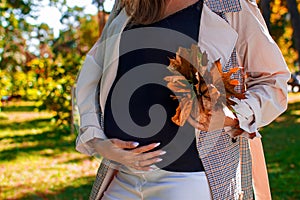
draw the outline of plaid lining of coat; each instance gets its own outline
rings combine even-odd
[[[248,200],[253,199],[252,178],[252,163],[248,139],[239,136],[236,142],[232,142],[231,138],[221,130],[220,131],[208,132],[199,132],[197,135],[197,148],[199,152],[199,155],[205,167],[205,172],[209,181],[212,196],[214,200],[233,199],[239,200],[242,199]],[[204,0],[204,3],[213,11],[219,15],[226,21],[225,13],[230,12],[238,12],[242,10],[239,0]],[[96,178],[90,196],[90,200],[99,200],[100,198],[98,193],[108,170],[113,165],[108,159],[103,159],[97,173]],[[229,61],[223,70],[227,71],[232,68],[238,66],[236,50],[234,50]],[[242,73],[237,73],[233,75],[235,79],[242,80]],[[244,88],[243,84],[236,87],[237,91],[242,92]],[[120,10],[114,9],[112,19],[118,14]],[[103,129],[103,119],[102,118],[101,123]],[[119,7],[116,4],[115,7]]]

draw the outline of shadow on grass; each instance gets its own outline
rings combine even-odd
[[[300,129],[300,102],[289,104],[289,109],[274,122],[261,130],[265,151],[266,160],[268,165],[268,169],[272,194],[274,200],[295,200],[300,199],[300,190],[299,186],[300,180],[300,137],[299,133]],[[22,136],[12,136],[0,138],[0,141],[9,138],[15,143],[20,144],[16,148],[5,150],[0,153],[0,160],[14,160],[19,154],[24,153],[27,155],[35,153],[50,157],[63,152],[74,151],[74,142],[75,138],[70,140],[70,135],[61,130],[57,130],[52,126],[53,130],[44,132],[40,134],[29,134]],[[53,200],[68,199],[87,199],[91,188],[94,177],[83,177],[60,190],[51,191],[51,194],[45,193],[28,194],[19,199],[49,199]],[[0,124],[0,130],[6,129],[17,130],[36,128],[42,128],[50,124],[49,119],[39,119],[20,123]],[[28,142],[37,142],[37,145],[26,147],[21,144]],[[39,152],[46,149],[52,149],[51,153],[45,153]],[[77,159],[66,161],[69,163],[81,161]]]
[[[52,200],[63,200],[61,199],[68,200],[84,200],[88,199],[93,182],[95,177],[91,176],[87,176],[89,177],[82,177],[71,182],[69,186],[67,186],[62,189],[53,191],[46,193],[37,192],[33,194],[25,194],[27,195],[14,200],[39,200],[43,199]]]
[[[75,163],[73,164],[79,163],[88,159],[84,157],[83,158],[79,158],[71,159],[68,160],[63,162],[63,163],[68,164]],[[88,158],[91,160],[94,158],[92,157]]]
[[[35,129],[40,129],[49,126],[50,131],[45,131],[41,133],[35,134],[14,135],[10,136],[6,136],[0,137],[0,141],[8,139],[12,143],[16,145],[16,147],[9,149],[1,151],[0,156],[0,161],[10,161],[16,159],[19,154],[27,155],[36,153],[45,156],[52,156],[64,152],[73,152],[75,147],[75,135],[72,135],[67,131],[63,129],[59,129],[50,124],[50,119],[37,119],[33,120],[20,123],[16,123],[0,124],[0,130],[10,130],[14,131],[18,130]],[[53,153],[41,153],[41,151],[45,149],[51,149]],[[30,145],[26,146],[26,142],[36,142],[36,145]]]
[[[62,156],[65,153],[75,153],[75,142],[76,134],[70,134],[70,130],[55,127],[54,125],[50,123],[51,118],[40,118],[38,119],[28,120],[18,123],[6,120],[0,121],[0,132],[3,131],[6,133],[0,134],[0,146],[3,147],[9,145],[0,152],[0,164],[13,163],[17,158],[22,157],[26,158],[35,155],[40,155],[49,159],[55,159],[57,155],[59,157],[57,164],[64,163],[62,164],[69,163],[79,164],[83,167],[84,163],[80,163],[88,158],[83,157],[81,158],[67,157],[69,154]],[[53,184],[52,182],[47,185],[46,186],[28,189],[28,183],[24,184],[24,191],[16,185],[13,186],[17,188],[12,190],[12,194],[6,193],[9,195],[14,195],[14,191],[20,191],[17,193],[23,196],[16,198],[7,198],[16,200],[20,199],[37,200],[45,199],[54,200],[59,200],[64,199],[75,200],[88,199],[88,198],[95,176],[88,176],[79,174],[81,177],[76,179],[70,178],[70,180],[61,184],[59,180]],[[15,107],[9,107],[9,110],[4,111],[30,111],[34,109],[34,106],[22,106],[21,108]],[[25,170],[26,170],[26,166],[19,166]],[[75,173],[76,177],[81,171]],[[31,164],[27,160],[25,164]],[[62,171],[59,172],[63,175],[58,176],[64,176]],[[88,171],[92,169],[84,169]],[[50,169],[53,166],[49,166]],[[1,186],[0,188],[0,192],[1,194]],[[45,190],[44,187],[48,187]]]
[[[33,111],[39,108],[35,107],[37,106],[32,105],[28,106],[23,106],[15,105],[13,106],[5,106],[1,107],[2,111],[7,112],[28,112]]]
[[[52,126],[50,124],[50,119],[48,118],[38,118],[40,119],[35,119],[22,122],[19,123],[15,122],[4,122],[0,123],[0,130],[11,130],[16,131],[26,129],[36,129],[43,128],[48,126]],[[4,138],[5,137],[0,138],[0,140]],[[5,138],[7,138],[6,136]]]
[[[27,155],[36,153],[45,156],[51,156],[65,152],[73,152],[75,147],[75,146],[74,142],[70,142],[70,140],[67,140],[63,137],[67,136],[65,134],[53,131],[46,131],[48,132],[44,132],[41,134],[33,135],[17,136],[13,137],[14,141],[14,143],[22,143],[32,141],[37,141],[37,144],[33,146],[27,146],[29,147],[23,146],[17,147],[10,149],[1,151],[0,158],[1,161],[10,161],[17,158],[19,153],[20,154],[27,154]],[[44,150],[45,149],[51,149],[53,153],[41,153],[40,151]]]
[[[300,178],[299,173],[300,175],[300,134],[299,136],[300,128],[300,102],[290,103],[287,111],[279,117],[271,124],[261,130],[263,138],[262,138],[264,145],[266,160],[268,167],[269,176],[272,193],[274,200],[285,200],[300,199],[300,187],[299,189]]]

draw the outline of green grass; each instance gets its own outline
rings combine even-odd
[[[5,114],[1,112],[0,113],[0,120],[7,120],[8,118],[9,117]]]
[[[64,130],[56,128],[51,122],[51,113],[41,113],[35,112],[34,106],[24,106],[24,112],[20,106],[12,106],[5,109],[4,114],[8,117],[0,120],[0,199],[57,199],[87,199],[91,188],[98,164],[98,160],[89,158],[79,153],[75,152],[74,148],[75,134],[71,134]]]
[[[272,194],[274,200],[299,200],[300,198],[300,153],[300,102],[294,102],[289,104],[288,110],[274,122],[262,130],[264,148],[268,169],[271,188]]]
[[[75,151],[74,148],[75,134],[71,134],[64,130],[58,129],[51,122],[51,113],[43,112],[37,112],[34,103],[24,103],[14,104],[5,108],[1,115],[6,117],[0,118],[0,199],[15,200],[22,199],[35,200],[76,200],[87,199],[89,194],[99,161],[87,157]],[[293,100],[289,105],[289,109],[273,123],[261,130],[263,136],[263,140],[272,194],[274,200],[296,200],[300,199],[300,133],[300,100],[297,96],[293,95]]]

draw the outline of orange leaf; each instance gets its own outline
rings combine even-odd
[[[230,80],[229,84],[230,82],[230,84],[235,86],[239,85],[239,81],[235,79],[231,80]]]
[[[192,100],[189,95],[189,97],[183,98],[181,100],[179,104],[179,105],[176,110],[176,114],[172,117],[172,121],[179,126],[183,126],[190,115],[190,114],[192,110],[193,101]]]
[[[229,73],[233,74],[231,73],[235,73],[241,69],[240,67],[234,67],[236,68],[231,68],[229,72]]]
[[[168,82],[167,85],[167,87],[173,91],[175,93],[187,93],[191,92],[190,86],[188,82],[187,81],[184,76],[167,76],[163,79]]]
[[[215,62],[215,66],[216,66],[220,74],[221,73],[223,72],[222,67],[220,60],[219,60]]]

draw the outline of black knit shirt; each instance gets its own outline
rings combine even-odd
[[[167,17],[160,21],[149,25],[128,25],[122,34],[120,42],[120,54],[117,74],[107,98],[104,114],[104,130],[108,138],[116,138],[127,141],[134,141],[139,142],[141,146],[160,141],[161,145],[155,149],[162,149],[168,151],[165,155],[160,157],[164,160],[156,165],[166,171],[189,172],[204,171],[202,163],[198,155],[196,145],[195,132],[193,127],[187,123],[182,127],[179,127],[171,121],[179,104],[178,100],[171,99],[171,95],[174,95],[171,90],[166,87],[166,82],[162,81],[164,77],[172,74],[167,68],[170,62],[168,58],[174,58],[178,47],[190,48],[191,44],[198,42],[199,29],[202,7],[202,2],[200,1],[192,5]],[[154,121],[151,117],[154,117],[163,124],[158,130],[146,127]],[[131,91],[130,87],[137,87],[130,95],[128,104],[125,96]],[[154,109],[151,111],[151,107],[158,105],[162,106],[164,111]],[[147,28],[155,28],[153,34]],[[140,48],[131,48],[132,44]],[[134,125],[128,122],[129,118]],[[146,73],[137,72],[141,70]],[[150,115],[152,111],[156,114]],[[124,122],[119,124],[118,120]],[[135,128],[137,125],[142,128]],[[180,37],[181,33],[185,36]],[[123,110],[127,108],[127,112]]]

